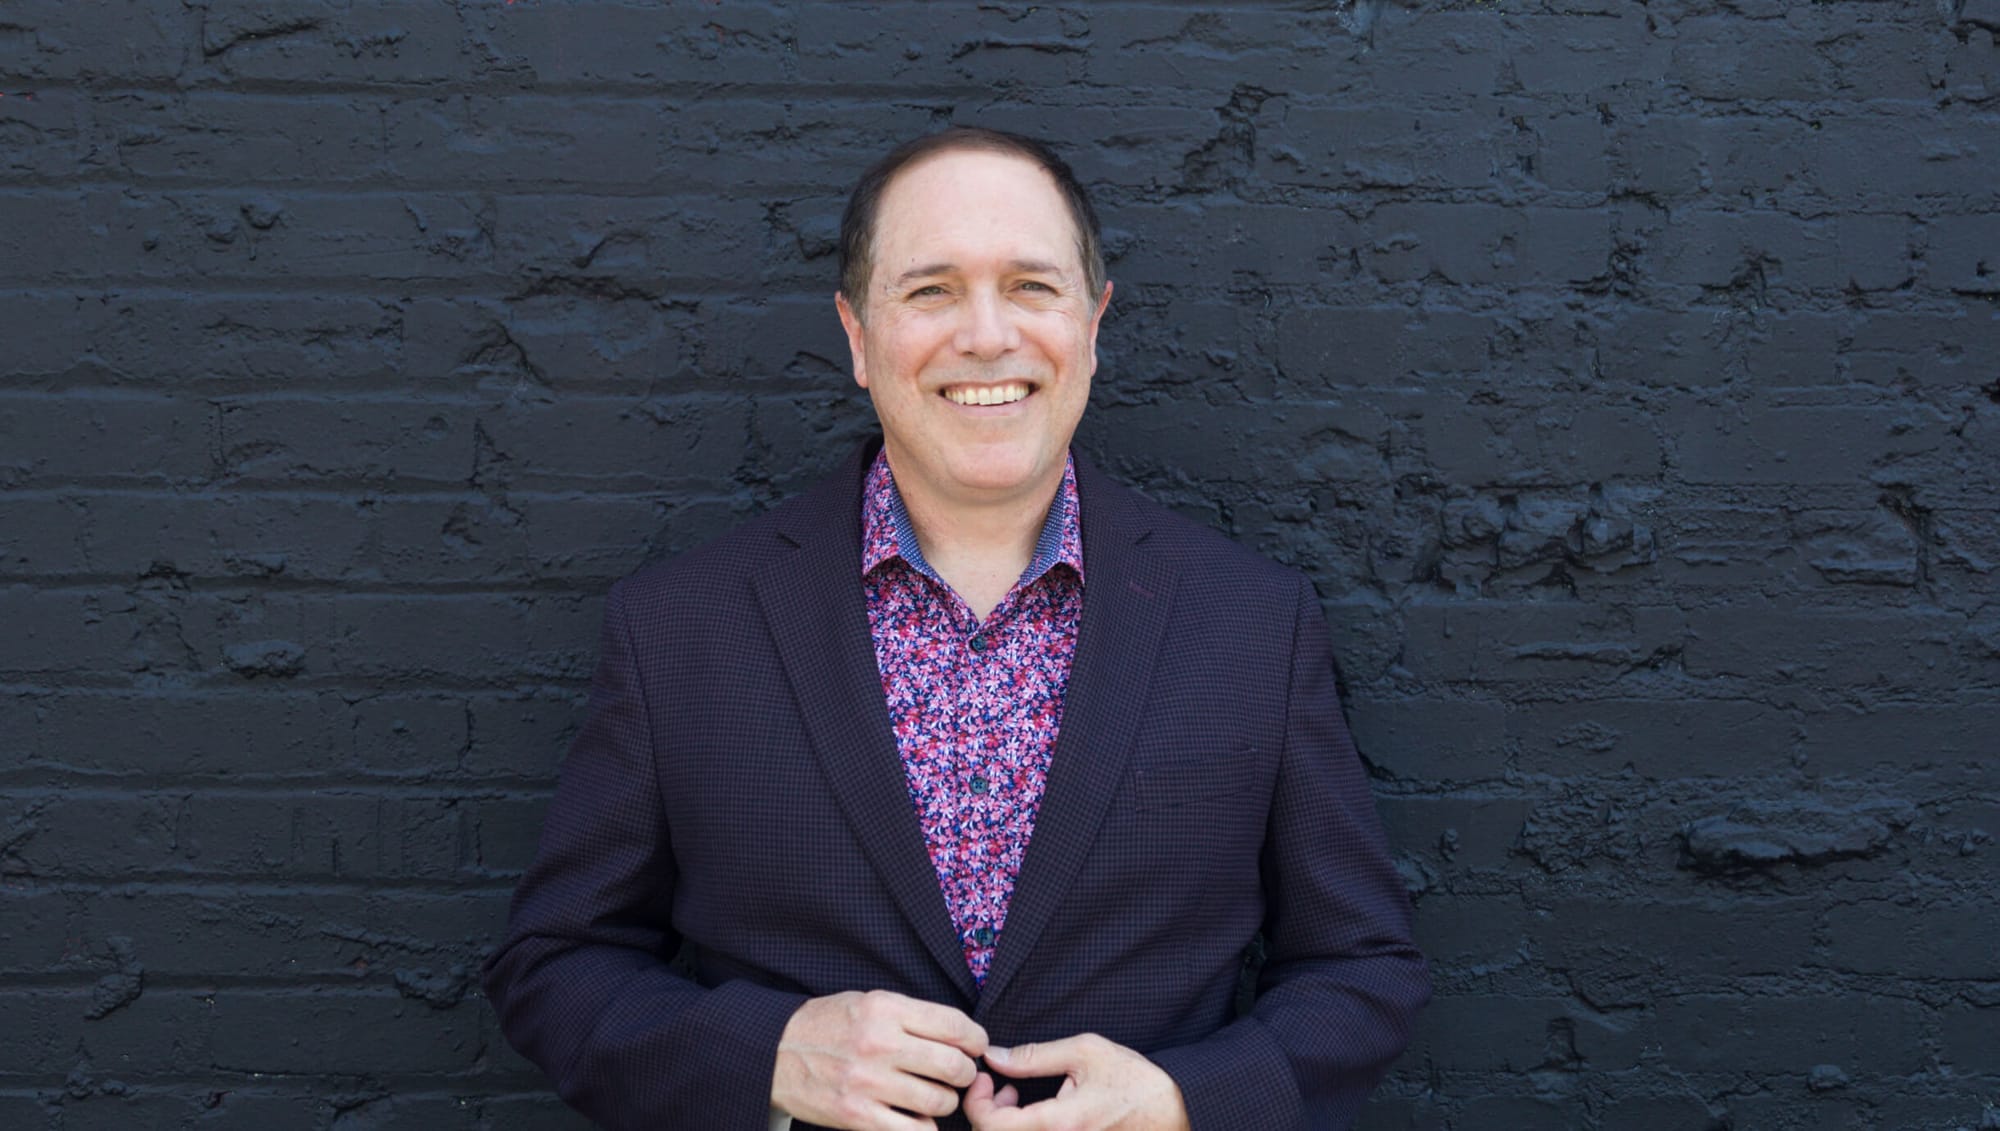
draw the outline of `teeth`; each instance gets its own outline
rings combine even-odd
[[[996,405],[1012,403],[1023,399],[1030,393],[1030,386],[1023,382],[1012,382],[994,386],[958,386],[946,389],[944,395],[955,403],[963,405]]]

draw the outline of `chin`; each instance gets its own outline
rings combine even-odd
[[[1045,469],[1032,453],[1010,453],[980,459],[962,466],[955,477],[961,485],[970,490],[1002,492],[1018,489],[1032,482]]]

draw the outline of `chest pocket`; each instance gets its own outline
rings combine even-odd
[[[1239,794],[1253,787],[1258,779],[1259,760],[1255,751],[1245,743],[1201,754],[1178,753],[1164,757],[1136,754],[1130,764],[1137,811],[1153,811],[1174,808]]]

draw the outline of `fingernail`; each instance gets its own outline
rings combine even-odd
[[[1009,1061],[1009,1050],[1001,1046],[988,1046],[984,1057],[992,1062],[1004,1065]]]

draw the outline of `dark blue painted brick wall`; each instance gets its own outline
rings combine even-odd
[[[1438,1001],[1366,1120],[1367,1128],[1807,1129],[2000,1127],[2000,388],[2000,1],[1500,0],[1190,3],[585,3],[407,0],[6,0],[0,11],[0,1128],[519,1129],[575,1125],[502,1041],[467,977],[495,936],[579,706],[603,589],[642,561],[703,540],[805,483],[867,425],[830,306],[836,210],[854,174],[892,142],[951,121],[996,124],[1065,142],[1102,202],[1118,291],[1084,446],[1126,479],[1318,579],[1338,639],[1350,704],[1437,968]]]

